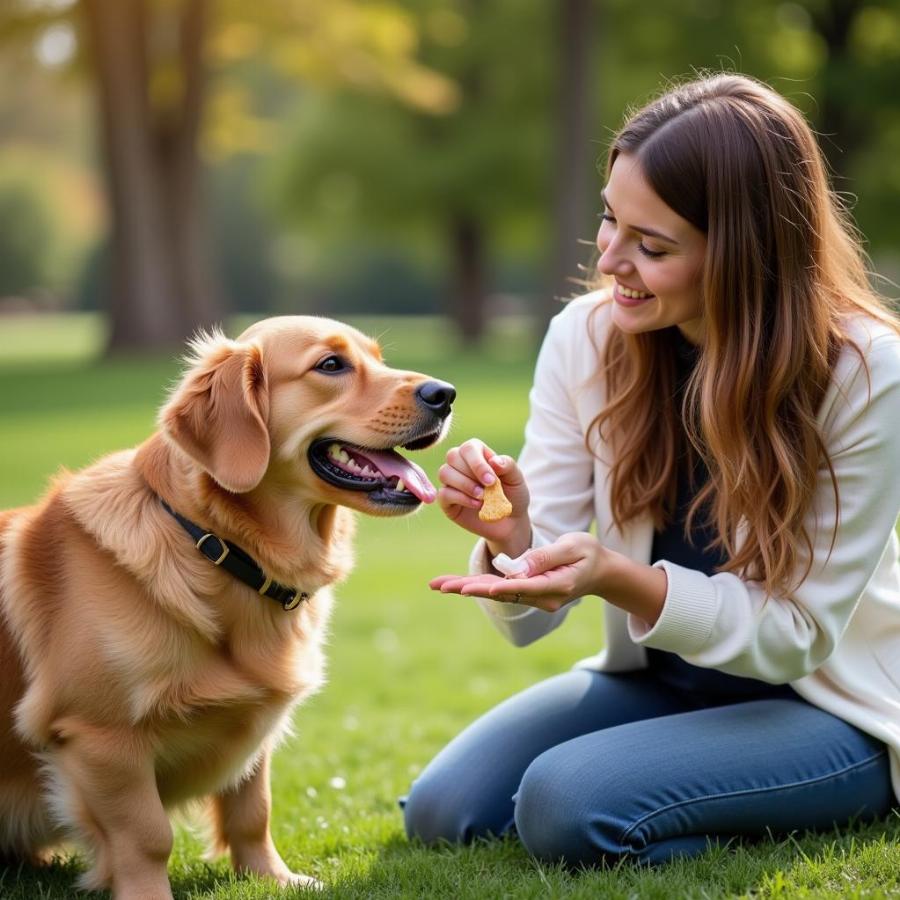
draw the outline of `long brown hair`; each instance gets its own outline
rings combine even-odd
[[[674,396],[675,347],[668,329],[628,335],[612,325],[600,360],[610,402],[593,420],[587,439],[590,448],[595,433],[612,446],[611,505],[616,526],[647,512],[659,528],[673,512],[679,455],[697,453],[708,468],[710,477],[690,506],[687,528],[702,510],[717,535],[713,544],[728,558],[723,568],[761,582],[770,593],[795,588],[811,570],[813,538],[803,525],[816,491],[819,467],[827,465],[837,500],[838,484],[815,419],[841,348],[853,344],[848,331],[850,316],[864,314],[899,330],[896,318],[868,282],[865,255],[847,214],[829,185],[821,152],[803,115],[777,92],[745,76],[718,73],[673,88],[632,116],[614,139],[608,157],[607,173],[620,152],[635,156],[652,188],[669,207],[707,235],[707,251],[702,278],[702,312],[706,328],[705,340],[685,391],[682,411],[658,399]]]

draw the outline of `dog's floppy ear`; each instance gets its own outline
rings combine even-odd
[[[231,492],[244,493],[257,486],[267,469],[270,455],[270,440],[266,424],[268,413],[268,386],[260,348],[253,344],[241,344],[227,339],[220,333],[200,336],[191,343],[190,368],[160,413],[159,425],[168,438],[201,466],[222,486]]]

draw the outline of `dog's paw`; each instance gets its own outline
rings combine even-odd
[[[323,883],[308,875],[293,872],[274,851],[271,847],[268,852],[259,855],[252,859],[243,858],[235,867],[239,874],[250,874],[274,880],[281,887],[302,888],[306,890],[320,890],[324,887]]]
[[[291,872],[287,880],[283,882],[279,881],[283,886],[298,887],[306,890],[313,891],[323,890],[325,886],[323,882],[319,881],[311,876]]]

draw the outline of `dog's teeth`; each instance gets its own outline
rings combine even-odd
[[[327,449],[327,457],[338,464],[339,468],[360,478],[377,479],[383,477],[379,471],[375,469],[367,462],[361,463],[337,442],[332,442]]]
[[[395,489],[397,491],[401,492],[405,491],[405,487],[403,482],[402,479],[398,479],[397,485]]]

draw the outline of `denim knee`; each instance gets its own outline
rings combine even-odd
[[[515,824],[518,835],[525,848],[536,858],[548,861],[560,861],[574,866],[596,864],[604,860],[613,861],[629,851],[620,844],[622,825],[610,811],[585,802],[584,789],[585,779],[590,778],[596,782],[597,771],[581,772],[564,753],[556,753],[554,748],[539,756],[526,770],[515,798]],[[610,795],[615,793],[610,780]]]
[[[408,838],[430,843],[443,839],[456,842],[454,823],[448,807],[450,799],[434,780],[426,777],[420,778],[413,783],[403,805],[404,823]]]
[[[428,844],[444,840],[453,843],[468,843],[475,838],[500,833],[505,829],[490,821],[489,811],[481,809],[476,797],[469,796],[454,779],[441,778],[439,773],[432,774],[427,771],[413,783],[403,808],[406,833],[409,839],[418,839]]]

